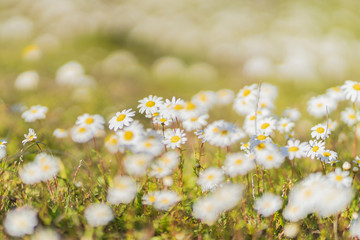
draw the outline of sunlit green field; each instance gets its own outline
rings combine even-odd
[[[359,113],[360,89],[357,64],[360,56],[355,23],[360,22],[355,10],[358,2],[338,3],[332,0],[328,5],[308,3],[274,3],[266,14],[267,3],[231,2],[205,4],[201,2],[177,4],[171,7],[160,1],[151,1],[138,7],[136,3],[111,1],[107,4],[96,1],[67,3],[52,9],[47,1],[31,5],[25,1],[4,1],[0,6],[0,196],[0,238],[7,239],[203,239],[356,239],[360,236],[359,207]],[[175,157],[175,166],[168,168],[161,163],[170,151]],[[221,89],[228,89],[232,96],[221,106]],[[35,71],[38,76],[20,79],[19,75],[27,71]],[[203,116],[206,123],[193,128],[187,127]],[[248,18],[254,21],[252,29],[239,24]],[[37,105],[46,107],[44,118],[36,114],[44,110],[30,108]],[[333,12],[336,16],[332,20],[341,19],[336,26],[327,21]],[[105,204],[98,212],[88,207],[99,203]],[[122,111],[131,108],[135,116],[124,116]],[[110,125],[128,121],[127,125],[115,129]],[[162,97],[162,101],[144,99],[150,95]],[[289,108],[299,110],[299,118],[289,113]],[[194,133],[203,129],[204,142]],[[297,20],[306,22],[295,34],[293,28],[301,25]],[[276,195],[275,199],[265,200],[267,193]],[[23,209],[31,209],[29,213],[15,215]],[[63,138],[53,132],[62,128]],[[161,194],[170,192],[175,195],[161,198]],[[149,153],[152,144],[160,147]],[[174,96],[180,101],[169,104]],[[214,174],[205,172],[215,167]],[[127,182],[118,180],[128,175]],[[238,160],[230,159],[236,153]],[[101,115],[98,126],[96,116]],[[209,24],[203,19],[209,17]]]

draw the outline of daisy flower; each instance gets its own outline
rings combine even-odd
[[[111,119],[109,122],[109,129],[111,130],[118,131],[116,130],[121,129],[125,126],[128,126],[134,121],[132,117],[135,116],[135,111],[132,111],[131,107],[130,109],[124,110],[120,112],[117,112],[115,116],[111,118]]]
[[[119,138],[117,135],[113,134],[108,136],[105,139],[104,145],[107,150],[111,153],[114,154],[120,151]]]
[[[207,121],[206,121],[209,117],[209,115],[207,114],[206,114],[199,116],[195,116],[190,118],[183,121],[183,126],[185,129],[185,130],[190,132],[191,131],[198,129],[200,129],[206,125],[207,125]]]
[[[329,187],[325,188],[322,192],[321,198],[320,200],[321,204],[318,205],[316,211],[320,216],[321,217],[328,217],[332,215],[336,214],[346,209],[347,207],[350,203],[353,198],[354,193],[353,192],[351,187],[347,187],[341,186],[340,188],[334,187]]]
[[[137,187],[136,182],[129,177],[127,176],[116,176],[114,179],[112,186],[108,189],[107,200],[109,203],[114,204],[127,204],[134,200],[135,197],[137,193]]]
[[[360,158],[358,155],[357,157],[356,155],[355,160],[353,160],[353,164],[354,163],[360,166]]]
[[[217,90],[216,95],[217,99],[216,104],[221,105],[226,105],[230,104],[233,100],[235,95],[233,91],[229,89],[222,89],[218,91]]]
[[[253,85],[243,87],[242,90],[241,88],[237,94],[237,98],[241,98],[255,100],[258,93],[258,85],[256,84],[251,84]]]
[[[256,100],[255,100],[252,98],[248,99],[240,98],[235,98],[233,106],[233,108],[238,114],[243,116],[248,114],[254,110],[256,106]]]
[[[311,133],[312,138],[316,138],[316,140],[328,138],[330,134],[330,130],[326,125],[322,124],[318,124],[311,128],[312,132]],[[325,135],[326,133],[326,137]]]
[[[47,228],[37,228],[34,235],[32,235],[31,240],[61,240],[60,235],[54,230]]]
[[[266,117],[264,118],[260,118],[257,123],[257,129],[260,134],[263,134],[268,136],[272,134],[272,133],[276,128],[276,120],[271,117]]]
[[[44,119],[46,118],[46,114],[48,110],[48,108],[40,105],[38,105],[30,107],[30,109],[23,112],[21,116],[25,121],[26,122],[33,122],[36,120],[40,119]]]
[[[119,137],[119,140],[120,144],[125,146],[130,147],[142,140],[144,136],[144,132],[143,127],[138,121],[134,121],[130,126],[126,127],[121,130],[116,132],[116,133]]]
[[[174,169],[178,166],[179,162],[179,154],[177,152],[173,151],[169,151],[165,153],[157,159],[158,162],[170,169]]]
[[[280,197],[271,193],[264,193],[262,197],[255,200],[254,207],[257,212],[265,217],[267,217],[273,214],[280,209],[283,201],[282,200]]]
[[[37,155],[34,160],[34,163],[38,165],[40,170],[40,178],[42,181],[46,181],[50,180],[58,174],[59,170],[59,160],[56,158],[52,156],[45,153],[41,153]]]
[[[15,88],[18,90],[24,91],[29,90],[33,90],[37,88],[39,83],[39,76],[37,72],[35,71],[27,71],[25,72],[24,72],[19,75],[18,76],[15,81]]]
[[[289,118],[290,120],[295,122],[296,121],[300,118],[301,114],[299,110],[295,108],[288,108],[284,110],[283,115],[285,118]]]
[[[321,154],[325,149],[325,142],[321,141],[314,140],[310,140],[309,143],[309,148],[307,152],[307,157],[310,157],[312,159],[317,158],[320,152]]]
[[[157,156],[160,155],[164,147],[160,140],[156,139],[151,139],[151,138],[149,139],[145,139],[138,143],[134,145],[132,149],[134,153],[143,153],[148,154],[153,156]]]
[[[327,125],[329,130],[332,131],[333,131],[337,128],[338,124],[337,121],[331,120],[333,119],[328,119],[327,121],[323,122],[323,125],[327,126],[325,125]]]
[[[170,118],[168,118],[164,115],[166,114],[160,113],[158,116],[154,117],[153,118],[153,123],[156,124],[160,124],[162,126],[167,126],[171,124],[172,123],[172,119]]]
[[[216,191],[212,193],[212,196],[220,203],[221,203],[219,207],[221,211],[226,211],[230,210],[236,206],[242,198],[245,187],[242,184],[228,183],[216,189]]]
[[[321,117],[326,116],[327,112],[330,113],[334,110],[335,110],[337,106],[337,102],[327,96],[323,95],[315,97],[313,97],[309,100],[307,104],[308,106],[308,112],[313,116],[318,118]]]
[[[207,225],[212,225],[215,223],[219,216],[221,211],[220,205],[217,199],[211,196],[206,196],[208,197],[201,198],[194,203],[193,209],[193,213],[192,213],[195,218],[199,219],[204,223],[209,224]]]
[[[197,184],[200,185],[203,192],[215,189],[218,185],[222,183],[224,179],[223,171],[217,168],[213,167],[209,167],[200,173],[200,175],[197,181]]]
[[[76,125],[81,126],[85,125],[86,126],[95,134],[98,130],[103,130],[104,128],[105,120],[102,116],[97,114],[95,115],[91,115],[87,113],[85,113],[77,118]]]
[[[107,205],[103,203],[95,203],[88,206],[85,210],[84,215],[87,221],[90,226],[95,227],[106,225],[111,221],[115,218],[114,217],[112,209]]]
[[[211,107],[215,104],[217,99],[215,93],[212,91],[202,91],[192,97],[191,102],[197,103],[202,107],[207,108],[207,109]]]
[[[233,154],[228,154],[225,161],[224,166],[225,173],[232,177],[234,177],[238,175],[244,175],[248,173],[250,171],[255,168],[255,162],[242,153],[231,153]]]
[[[234,124],[220,120],[214,122],[210,124],[205,128],[204,133],[206,141],[213,145],[220,147],[230,146],[232,144],[241,139],[237,137],[238,129]]]
[[[263,151],[256,152],[256,161],[266,169],[277,168],[284,162],[285,158],[278,149],[274,146],[272,147],[265,148],[265,150]]]
[[[19,173],[19,175],[23,183],[28,184],[33,184],[41,182],[42,174],[41,175],[41,170],[38,164],[31,162],[32,163],[24,164],[23,168],[20,168]]]
[[[165,191],[160,191],[158,192],[157,197],[153,205],[154,205],[155,208],[159,210],[163,210],[167,211],[168,210],[174,205],[181,200],[180,196],[175,192],[174,191],[170,191],[164,190]]]
[[[318,158],[320,158],[320,160],[326,163],[332,164],[336,162],[337,158],[337,153],[331,150],[326,150],[326,149],[324,150],[317,155]]]
[[[294,127],[295,126],[294,122],[293,122],[288,118],[281,118],[278,123],[278,124],[277,128],[280,133],[287,133],[291,132],[291,131]]]
[[[310,212],[302,205],[298,203],[288,203],[288,204],[284,209],[282,213],[283,218],[291,222],[296,222],[306,217]]]
[[[126,157],[123,162],[126,172],[131,175],[138,176],[145,176],[148,166],[149,166],[152,159],[152,156],[144,154],[134,154],[136,155],[132,155],[126,156]]]
[[[346,99],[351,101],[352,102],[358,102],[360,99],[360,83],[355,81],[348,80],[346,81],[345,81],[344,85],[341,86],[341,89],[344,93]]]
[[[181,111],[181,115],[183,119],[188,119],[192,117],[198,116],[206,113],[206,108],[203,108],[197,103],[189,101],[190,102],[185,102],[184,107]]]
[[[357,114],[353,108],[346,108],[345,110],[341,112],[341,120],[346,124],[349,126],[353,126],[354,125],[359,121],[360,117],[360,115],[358,111]]]
[[[58,128],[54,130],[53,135],[54,136],[57,138],[61,139],[63,138],[67,138],[68,136],[68,131],[64,129],[60,128]]]
[[[174,130],[170,129],[167,129],[165,133],[165,137],[163,141],[163,145],[164,144],[168,147],[173,149],[182,147],[180,146],[184,144],[185,144],[187,140],[186,135],[184,132],[185,131],[178,128]]]
[[[173,170],[169,168],[164,164],[163,164],[160,162],[156,163],[154,163],[151,168],[149,175],[156,178],[162,178],[171,175],[172,171]]]
[[[161,191],[157,191],[153,192],[148,192],[147,194],[143,195],[142,200],[142,204],[147,205],[153,205],[157,200],[158,196],[160,192]]]
[[[333,183],[336,187],[341,188],[347,188],[351,187],[352,182],[352,178],[350,177],[349,176],[349,172],[347,171],[343,171],[339,168],[336,168],[334,172],[331,172],[326,175],[327,179]]]
[[[326,94],[337,101],[341,101],[345,99],[345,97],[344,93],[341,88],[341,86],[336,86],[331,88],[330,88],[326,90]]]
[[[22,237],[26,235],[30,235],[34,233],[34,229],[38,223],[37,212],[37,211],[30,207],[19,207],[6,213],[5,219],[3,223],[5,230],[10,236],[15,237]]]
[[[25,139],[22,142],[23,146],[24,145],[28,142],[31,142],[37,139],[37,137],[35,131],[33,129],[29,128],[29,130],[28,134],[24,134]]]
[[[307,152],[306,150],[308,149],[308,145],[306,142],[300,143],[300,141],[298,140],[288,140],[287,144],[288,152],[288,156],[289,160],[293,160],[295,158],[300,158],[305,157]]]
[[[73,141],[79,143],[83,143],[87,142],[93,138],[94,137],[94,133],[92,129],[87,125],[75,125],[71,130],[71,137]]]
[[[144,98],[144,99],[137,101],[140,103],[137,108],[139,108],[139,111],[142,115],[143,113],[147,114],[151,114],[151,115],[159,111],[159,110],[163,103],[162,98],[163,97],[159,97],[150,95],[150,96]]]
[[[185,107],[185,101],[179,98],[177,100],[175,96],[173,96],[171,100],[167,99],[165,101],[160,110],[164,118],[174,119],[178,118],[181,119],[182,115],[182,111]]]

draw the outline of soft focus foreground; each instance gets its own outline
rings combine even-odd
[[[355,11],[359,5],[357,1],[313,3],[291,1],[282,3],[215,1],[188,1],[169,3],[165,1],[108,1],[35,1],[0,1],[0,91],[1,95],[0,154],[1,161],[0,178],[0,204],[1,238],[23,237],[33,239],[266,239],[274,238],[343,239],[360,236],[358,168],[360,164],[358,141],[360,134],[360,83],[356,81],[359,75],[360,46],[357,39],[356,28],[360,20]]]

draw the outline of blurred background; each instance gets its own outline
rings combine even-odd
[[[170,1],[166,0],[103,1],[98,0],[0,0],[0,94],[4,101],[12,104],[20,102],[26,105],[41,104],[48,106],[70,106],[78,102],[85,111],[96,111],[112,105],[116,108],[123,107],[136,107],[136,101],[150,94],[156,94],[165,97],[175,96],[188,98],[201,90],[217,90],[221,88],[229,88],[236,92],[244,85],[259,81],[273,83],[280,86],[280,94],[287,93],[305,94],[305,98],[312,94],[323,92],[325,88],[343,83],[346,79],[359,80],[360,45],[359,38],[360,18],[358,12],[360,1],[354,0],[337,1],[333,0],[321,1],[299,0],[287,1],[243,0],[239,1],[197,0]],[[300,99],[291,94],[286,101],[295,104]]]

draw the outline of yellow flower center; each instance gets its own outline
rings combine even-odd
[[[319,127],[315,130],[319,133],[323,133],[325,131],[324,128],[320,127]]]
[[[213,130],[213,132],[217,133],[218,132],[220,131],[219,128],[215,127]]]
[[[304,195],[306,197],[310,197],[312,195],[312,191],[310,189],[306,189],[308,190],[305,190]]]
[[[228,131],[227,130],[223,130],[222,132],[221,130],[221,135],[227,135],[228,133]]]
[[[80,133],[82,133],[86,132],[86,128],[82,127],[78,129],[79,134]]]
[[[264,123],[261,125],[261,129],[265,129],[269,127],[271,125],[268,123]]]
[[[153,113],[154,118],[155,117],[159,115],[159,112],[154,112],[156,113]]]
[[[335,178],[336,181],[341,181],[343,178],[343,176],[341,175],[336,175]]]
[[[213,176],[215,175],[212,174],[208,175],[207,179],[210,180],[211,180],[215,177]]]
[[[282,126],[285,127],[289,124],[286,123],[283,123]]]
[[[266,138],[266,136],[264,135],[258,135],[257,138],[259,140],[265,140]]]
[[[269,155],[270,156],[267,156],[266,160],[269,161],[273,161],[273,156]]]
[[[246,88],[243,92],[243,96],[245,97],[249,95],[251,92],[251,90],[247,89]]]
[[[189,101],[186,105],[186,110],[192,110],[196,108],[196,105],[190,102]]]
[[[118,141],[116,138],[112,138],[110,141],[110,144],[115,145],[119,142]]]
[[[149,202],[155,202],[156,198],[153,196],[149,196]]]
[[[160,122],[165,123],[167,120],[168,119],[162,118],[161,117]]]
[[[50,168],[51,167],[47,164],[46,164],[42,166],[42,170],[44,171],[48,171]]]
[[[351,119],[355,119],[356,118],[355,114],[349,114],[349,118]]]
[[[180,137],[178,136],[174,136],[171,138],[171,142],[174,143],[178,142],[180,139]]]
[[[148,148],[152,146],[152,143],[150,142],[146,142],[145,144],[145,148],[146,147]]]
[[[239,165],[242,164],[243,160],[242,159],[238,159],[235,161],[235,165]]]
[[[137,161],[137,165],[142,166],[145,164],[145,161],[141,159]]]
[[[256,116],[255,118],[255,115],[254,115],[250,117],[250,120],[255,120]]]
[[[86,124],[92,124],[94,121],[95,120],[91,117],[88,117],[85,121]]]
[[[190,119],[193,123],[194,122],[198,120],[198,118],[196,117],[194,117]]]
[[[261,143],[257,145],[257,148],[259,149],[263,149],[267,146],[263,143]]]
[[[332,154],[328,152],[324,152],[323,155],[325,157],[330,157],[331,155]]]
[[[164,204],[168,204],[170,202],[169,199],[167,199],[165,198],[160,201]]]
[[[149,101],[144,105],[147,107],[151,107],[155,106],[155,102],[153,101]]]
[[[337,92],[341,91],[340,90],[340,88],[338,87],[333,87],[333,90]]]
[[[117,182],[114,184],[115,188],[122,190],[127,188],[127,185],[124,184],[120,182]]]
[[[300,149],[296,146],[293,146],[289,148],[288,151],[293,152],[295,152],[299,150]]]
[[[119,122],[122,121],[125,119],[126,115],[125,114],[122,114],[118,115],[119,116],[115,119]]]
[[[37,111],[37,109],[33,109],[32,111],[31,109],[31,113],[35,114]]]
[[[126,131],[124,134],[124,138],[126,141],[130,141],[133,137],[134,136],[133,132],[130,131]]]
[[[317,152],[319,149],[319,147],[318,146],[314,146],[312,149],[313,152]]]
[[[178,110],[176,111],[181,110],[183,109],[183,106],[180,104],[178,104],[174,106],[174,110]]]
[[[249,145],[250,144],[247,143],[243,144],[243,147],[247,148]]]
[[[357,91],[360,91],[360,84],[357,83],[353,85],[353,89]]]
[[[200,100],[204,102],[205,101],[207,100],[207,96],[205,94],[201,94],[200,96]]]

